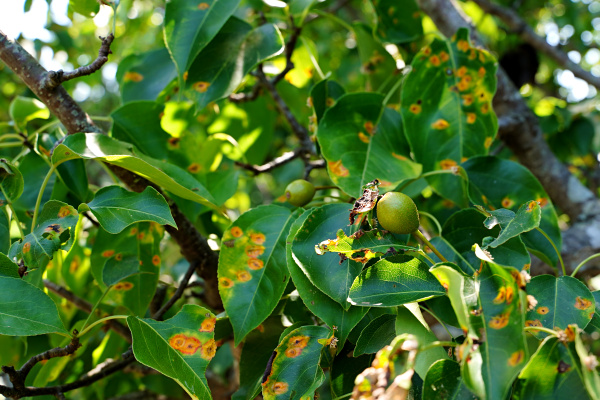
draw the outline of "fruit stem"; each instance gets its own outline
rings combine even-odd
[[[448,261],[437,249],[434,245],[430,243],[424,235],[417,229],[416,231],[412,233],[413,235],[423,241],[427,247],[429,247],[438,258],[443,262],[448,262]]]

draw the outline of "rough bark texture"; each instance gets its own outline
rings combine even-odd
[[[497,92],[492,103],[499,120],[499,137],[510,149],[524,166],[528,168],[539,180],[556,206],[569,216],[572,222],[571,227],[563,233],[563,242],[562,255],[568,270],[573,270],[579,262],[591,255],[600,251],[600,200],[574,176],[567,169],[555,156],[544,139],[537,118],[527,105],[504,71],[499,67]],[[461,27],[470,28],[472,41],[482,47],[482,42],[473,26],[454,0],[418,0],[419,6],[433,21],[441,32],[450,37]],[[587,264],[582,273],[600,269],[600,261],[596,259]],[[548,272],[548,268],[538,265],[537,271]]]

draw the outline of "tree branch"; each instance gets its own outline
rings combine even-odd
[[[156,320],[161,320],[163,316],[183,294],[188,285],[189,281],[197,268],[196,263],[190,263],[189,267],[181,281],[176,291],[163,307],[162,307],[151,317]]]
[[[592,85],[600,90],[600,77],[597,77],[585,70],[569,59],[568,55],[556,47],[550,45],[544,38],[537,35],[533,29],[513,10],[506,8],[487,0],[472,0],[477,4],[486,12],[496,16],[502,20],[508,27],[512,31],[518,34],[521,38],[539,51],[552,59],[564,68],[572,71],[574,75]]]
[[[43,282],[45,287],[50,291],[67,300],[73,304],[78,308],[90,314],[93,308],[92,304],[81,298],[65,288],[51,281],[44,279]],[[132,342],[131,334],[128,328],[116,320],[107,320],[106,324],[129,343]]]
[[[262,165],[256,165],[248,164],[236,161],[235,164],[240,167],[247,170],[251,171],[254,175],[258,175],[262,173],[270,171],[280,166],[288,163],[302,155],[302,151],[298,149],[293,151],[287,152],[267,163]]]
[[[555,156],[544,139],[537,117],[529,108],[502,68],[498,68],[497,79],[498,77],[497,91],[493,101],[494,110],[498,116],[500,124],[499,137],[517,157],[522,165],[528,168],[538,179],[556,205],[571,218],[572,226],[563,233],[562,255],[568,270],[572,271],[579,262],[600,250],[600,202],[593,193],[578,180]],[[483,47],[477,33],[455,0],[418,0],[419,7],[430,16],[440,31],[450,38],[461,26],[471,29],[471,38],[478,46]],[[587,272],[600,269],[600,260],[594,259],[586,268]]]
[[[52,89],[64,82],[70,80],[83,76],[90,75],[100,69],[108,60],[108,55],[113,53],[110,48],[115,36],[111,33],[106,37],[98,37],[102,42],[99,52],[98,57],[89,65],[78,68],[76,70],[69,72],[64,72],[62,69],[57,71],[50,71],[48,74],[48,80],[45,82],[48,89]]]

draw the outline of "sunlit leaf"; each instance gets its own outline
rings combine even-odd
[[[7,160],[3,159],[0,159],[0,205],[1,207],[6,199],[12,203],[20,197],[23,192],[24,186],[23,177],[19,169]]]

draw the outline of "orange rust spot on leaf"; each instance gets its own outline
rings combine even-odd
[[[174,137],[172,137],[168,139],[168,147],[172,149],[180,148],[179,147],[180,138]]]
[[[349,175],[349,170],[345,167],[342,164],[342,160],[337,160],[339,161],[332,161],[328,162],[328,165],[330,170],[333,175],[340,177],[345,177]]]
[[[288,347],[293,347],[302,348],[306,347],[310,338],[307,336],[298,335],[300,336],[295,336],[290,338],[288,341]]]
[[[264,252],[265,247],[260,245],[256,245],[254,246],[250,245],[245,247],[245,252],[248,257],[255,258],[263,254]]]
[[[122,253],[118,253],[115,257],[116,262],[117,261],[121,261],[123,257]]]
[[[429,62],[434,66],[436,66],[436,67],[440,65],[440,58],[436,55],[434,55],[429,58]]]
[[[423,54],[426,56],[430,55],[431,53],[431,48],[429,47],[425,47],[423,50]]]
[[[190,355],[195,354],[200,347],[201,347],[201,343],[200,340],[194,337],[190,336],[186,336],[184,344],[178,349],[182,354],[186,355]]]
[[[481,113],[486,114],[489,112],[490,107],[489,103],[486,103],[482,105],[480,109],[481,111]]]
[[[549,310],[549,308],[545,306],[541,306],[536,309],[536,312],[541,315],[545,315],[548,314]]]
[[[290,347],[285,351],[285,355],[289,358],[294,358],[298,356],[302,353],[302,349],[297,347]]]
[[[501,286],[496,297],[494,298],[493,303],[495,304],[499,304],[504,302],[506,298],[506,288]]]
[[[530,201],[527,206],[526,211],[527,212],[531,212],[536,208],[534,207],[538,206],[538,205],[536,201]]]
[[[130,282],[120,282],[115,285],[114,285],[113,289],[119,291],[127,291],[132,289],[134,285]]]
[[[507,304],[511,304],[514,298],[514,291],[513,287],[509,286],[506,289],[506,302]]]
[[[434,129],[440,130],[445,129],[449,127],[449,122],[443,119],[438,119],[438,120],[433,123],[432,123],[431,127]]]
[[[333,98],[329,97],[325,99],[327,100],[326,101],[325,103],[327,107],[332,107],[335,102],[335,100]]]
[[[157,267],[161,264],[161,259],[159,255],[154,255],[152,258],[152,264]]]
[[[79,256],[75,255],[69,266],[69,271],[72,273],[74,273],[79,267],[81,261]]]
[[[392,151],[392,156],[397,159],[403,161],[409,160],[408,159],[408,158],[404,156],[397,154],[393,152]]]
[[[525,326],[528,327],[541,327],[543,326],[541,322],[541,321],[537,320],[526,320],[525,322]]]
[[[466,119],[468,124],[472,124],[476,122],[477,117],[475,113],[468,113],[466,114],[467,118]]]
[[[538,197],[537,196],[536,201],[542,209],[544,207],[548,204],[548,199],[544,197]]]
[[[511,354],[510,358],[508,360],[508,364],[513,367],[523,362],[524,360],[525,354],[523,350],[519,350]]]
[[[135,227],[133,228],[129,231],[129,235],[136,235],[138,231],[139,230]]]
[[[490,148],[493,142],[493,138],[491,137],[487,137],[484,142],[484,147],[488,149]]]
[[[473,102],[474,98],[472,94],[469,93],[469,94],[460,95],[463,101],[463,105],[468,106],[470,106]]]
[[[588,309],[588,308],[592,306],[592,302],[588,299],[578,296],[576,299],[575,304],[575,308],[582,310]]]
[[[225,277],[223,277],[219,279],[219,286],[224,289],[226,289],[230,288],[234,286],[234,282],[229,278]]]
[[[115,254],[115,250],[106,250],[101,254],[103,258],[104,257],[108,258],[114,255]]]
[[[129,71],[124,74],[124,82],[131,82],[129,81],[135,82],[139,82],[143,80],[144,79],[143,75],[137,72]]]
[[[468,69],[464,66],[462,66],[456,71],[456,75],[459,77],[463,77],[466,74],[467,70]]]
[[[511,208],[515,204],[514,200],[511,199],[507,196],[502,199],[501,204],[503,208]]]
[[[203,3],[198,4],[198,7],[196,7],[200,10],[205,10],[209,8],[209,4],[205,2],[201,2]]]
[[[201,170],[201,166],[197,163],[194,162],[188,166],[187,170],[192,173],[197,173]]]
[[[186,336],[182,334],[176,334],[169,339],[169,345],[173,348],[177,350],[180,350],[184,345],[186,340]]]
[[[263,244],[265,242],[266,238],[264,234],[262,233],[254,233],[250,235],[250,240],[255,243],[259,245]]]
[[[375,132],[375,128],[374,124],[370,121],[366,121],[368,122],[365,122],[364,127],[368,134],[373,135]]]
[[[278,395],[285,394],[288,390],[289,385],[285,382],[273,382],[269,387],[268,391],[274,394],[274,395]]]
[[[441,52],[440,53],[440,60],[443,62],[445,62],[449,60],[449,56],[447,52],[443,51]]]
[[[243,233],[242,229],[236,226],[235,226],[230,229],[230,234],[231,232],[232,236],[238,238],[242,236],[243,234]]]
[[[485,76],[486,72],[485,68],[484,67],[480,67],[478,71],[478,75],[481,79],[482,78]]]
[[[494,317],[490,320],[488,324],[490,328],[495,329],[501,329],[505,327],[508,323],[510,314],[510,312],[506,312],[498,315]]]
[[[362,132],[359,132],[358,135],[359,140],[360,140],[364,143],[368,144],[370,141],[370,137],[366,135]]]
[[[262,260],[255,258],[249,258],[247,262],[249,268],[255,270],[259,270],[263,268],[264,267],[264,263]]]
[[[62,207],[61,207],[58,213],[58,217],[61,218],[67,217],[68,216],[72,214],[70,206],[64,206]]]
[[[457,48],[462,51],[465,52],[469,49],[469,45],[467,41],[462,39],[460,40],[459,40],[457,44]]]
[[[251,280],[252,277],[250,273],[249,272],[244,270],[245,271],[240,271],[236,274],[239,281],[242,282],[246,282],[250,280]]]
[[[207,91],[210,85],[210,83],[202,81],[198,81],[200,82],[195,82],[192,86],[192,88],[196,91],[200,93],[203,93]]]
[[[418,104],[411,104],[409,107],[409,111],[414,114],[419,114],[421,111],[422,110],[420,105]]]
[[[205,343],[202,347],[201,352],[201,356],[203,359],[210,360],[213,358],[216,353],[217,347],[217,345],[214,339],[211,339]]]
[[[445,160],[440,161],[440,166],[443,170],[447,170],[452,169],[452,168],[457,166],[457,162],[453,160],[449,159],[445,159]]]
[[[568,342],[572,342],[575,340],[576,334],[576,328],[573,327],[573,325],[569,325],[564,331]]]

